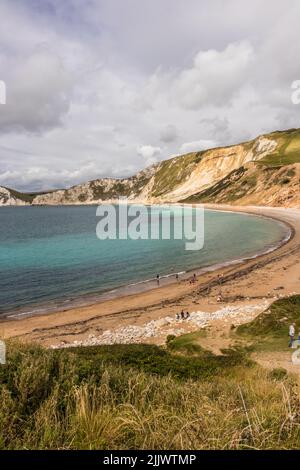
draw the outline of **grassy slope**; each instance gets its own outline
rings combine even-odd
[[[154,182],[151,195],[154,197],[160,197],[176,189],[176,187],[184,183],[200,161],[205,157],[206,151],[195,152],[166,160],[160,163],[154,177]],[[275,173],[280,168],[295,163],[300,162],[300,129],[293,129],[286,131],[278,131],[264,136],[277,141],[278,147],[271,153],[261,160],[256,163],[258,175],[265,169]],[[243,177],[246,170],[242,167],[228,175],[222,180],[201,193],[193,195],[183,202],[194,202],[198,201],[207,202],[214,202],[216,197],[225,190],[232,193],[224,196],[222,202],[232,202],[254,191],[257,179],[254,175]],[[120,183],[120,188],[113,188],[112,193],[109,197],[116,197],[118,190],[120,194],[129,195],[130,191]],[[134,186],[138,185],[135,191],[136,195],[149,180],[141,181],[136,179]],[[243,143],[245,150],[250,151],[254,146],[255,140]],[[231,185],[237,181],[237,188],[235,187],[231,190]],[[270,175],[268,173],[267,181]]]
[[[162,449],[192,449],[299,448],[300,430],[300,397],[296,380],[290,376],[266,371],[248,359],[246,349],[229,350],[221,357],[215,356],[198,345],[205,332],[201,331],[176,338],[168,338],[167,348],[147,345],[120,345],[70,349],[61,351],[45,350],[39,347],[8,343],[8,364],[0,367],[0,448],[51,448],[120,449],[133,448]],[[300,296],[276,302],[266,315],[262,315],[248,325],[239,327],[236,333],[236,337],[279,347],[286,347],[287,334],[286,329],[292,319],[300,320]]]
[[[48,194],[48,192],[26,193],[21,192],[14,190],[10,188],[5,188],[10,192],[12,196],[18,199],[28,203],[32,203],[33,200],[36,196],[44,194]]]
[[[184,183],[199,162],[205,157],[206,151],[192,153],[167,160],[161,163],[156,174],[152,194],[155,197],[159,197],[173,190],[179,185]],[[300,129],[293,129],[285,131],[279,131],[267,134],[263,137],[269,138],[276,141],[278,145],[274,151],[262,159],[257,162],[257,171],[261,173],[261,167],[265,167],[276,170],[281,167],[300,162]],[[220,182],[203,192],[200,198],[195,195],[188,199],[186,202],[201,200],[208,202],[213,200],[214,195],[226,187],[230,188],[231,182],[230,177],[240,177],[245,170],[241,167],[240,169],[236,170],[231,174],[227,176]],[[242,180],[240,186],[240,191],[235,191],[231,198],[238,199],[250,190],[255,187],[255,181],[248,181]],[[254,147],[255,140],[240,144],[248,151]]]
[[[296,295],[288,298],[284,298],[276,301],[265,311],[252,321],[242,325],[232,332],[232,339],[235,340],[235,344],[239,344],[242,349],[244,348],[244,353],[255,351],[285,351],[289,350],[288,346],[289,340],[288,334],[290,323],[296,322],[296,335],[300,330],[300,296]],[[170,338],[169,347],[172,351],[175,351],[188,353],[201,351],[201,340],[206,334],[205,329],[200,331],[180,336],[176,338]],[[242,354],[242,350],[238,348],[234,352]]]
[[[300,129],[291,129],[291,130],[279,132],[275,132],[267,135],[272,139],[276,140],[278,144],[276,150],[259,161],[260,165],[274,166],[278,167],[291,164],[300,162]]]
[[[158,170],[155,175],[155,178],[152,193],[153,197],[158,197],[163,195],[175,189],[178,185],[183,183],[189,176],[195,167],[201,160],[205,152],[194,152],[167,160],[161,163]]]
[[[219,202],[228,202],[236,200],[245,195],[249,187],[247,183],[248,182],[244,183],[245,178],[244,177],[247,171],[243,166],[238,169],[233,171],[228,175],[224,178],[215,184],[208,188],[198,193],[196,193],[181,201],[185,203],[201,202],[205,203],[218,201]],[[232,191],[232,185],[235,185],[235,189],[236,190]]]
[[[287,299],[281,299],[272,304],[268,310],[260,315],[253,321],[251,323],[239,326],[236,333],[240,337],[250,341],[255,350],[263,351],[267,350],[280,351],[286,350],[288,345],[288,332],[289,326],[293,321],[297,324],[296,333],[300,330],[300,296],[293,296]]]
[[[291,187],[295,198],[297,198],[297,189],[299,186],[299,180],[297,180],[295,168],[293,166],[285,165],[281,167],[266,166],[262,166],[258,161],[239,168],[228,175],[217,183],[206,189],[187,198],[183,202],[200,202],[207,203],[209,202],[233,204],[237,202],[243,202],[243,198],[246,198],[247,204],[256,202],[265,203],[265,198],[274,197],[281,195],[281,202],[290,200],[290,195],[286,192],[281,193],[281,191]]]
[[[258,190],[258,198],[263,187],[264,190],[274,188],[275,192],[277,186],[279,190],[284,186],[288,187],[293,177],[294,169],[288,166],[296,163],[300,163],[300,129],[271,133],[264,136],[277,141],[278,146],[273,152],[266,156],[261,160],[256,161],[252,168],[242,166],[238,169],[233,171],[217,183],[206,189],[189,197],[181,202],[202,202],[233,203],[240,200],[244,197],[253,195]],[[244,145],[252,145],[253,141]]]

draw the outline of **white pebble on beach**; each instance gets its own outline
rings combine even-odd
[[[178,325],[189,325],[193,331],[204,328],[216,320],[223,320],[227,322],[234,319],[236,325],[250,321],[267,308],[271,302],[266,300],[262,303],[257,305],[235,306],[226,306],[214,312],[209,312],[197,311],[190,314],[189,318],[177,320],[175,317],[167,316],[156,320],[152,320],[144,325],[139,326],[135,325],[130,325],[119,328],[114,331],[107,330],[98,336],[91,334],[84,340],[79,340],[68,343],[63,342],[58,345],[50,346],[54,349],[81,346],[110,345],[115,344],[121,344],[140,343],[150,338],[155,338],[166,337],[169,335],[179,336],[187,331],[183,328],[178,328]]]

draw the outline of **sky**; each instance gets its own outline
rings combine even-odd
[[[300,108],[291,102],[291,83],[300,79],[300,42],[298,36],[300,12],[300,1],[294,0],[104,0],[0,0],[0,79],[6,83],[6,105],[0,104],[0,185],[24,191],[36,191],[66,187],[100,177],[126,177],[149,165],[182,153],[241,142],[274,130],[300,127]]]

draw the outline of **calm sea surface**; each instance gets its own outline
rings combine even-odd
[[[0,314],[27,311],[38,311],[50,304],[68,306],[72,302],[90,295],[99,294],[143,281],[152,280],[158,273],[163,276],[251,256],[274,246],[285,236],[287,229],[273,220],[233,213],[227,213],[205,210],[205,239],[204,248],[199,251],[185,251],[185,240],[98,240],[96,236],[96,226],[100,219],[96,217],[96,207],[90,206],[71,207],[0,207]],[[176,225],[180,219],[175,206],[172,210],[172,219]],[[164,215],[164,210],[157,208]]]

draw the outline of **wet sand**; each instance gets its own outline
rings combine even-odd
[[[114,331],[119,328],[129,325],[143,325],[150,321],[172,316],[183,309],[192,312],[200,311],[214,312],[227,305],[240,307],[259,304],[263,301],[272,301],[282,296],[300,293],[300,209],[269,208],[263,207],[246,207],[206,205],[208,209],[226,210],[250,213],[274,218],[286,223],[292,228],[292,237],[287,243],[270,253],[236,264],[227,266],[215,271],[199,274],[196,284],[190,284],[188,279],[182,279],[147,291],[102,301],[89,306],[72,308],[64,311],[29,317],[10,318],[0,322],[0,337],[5,338],[17,337],[27,341],[35,341],[47,346],[86,340],[91,335],[100,335],[107,330]],[[160,343],[164,340],[163,336],[149,338],[148,342]],[[221,290],[222,302],[216,302]],[[218,277],[222,273],[222,283]]]

